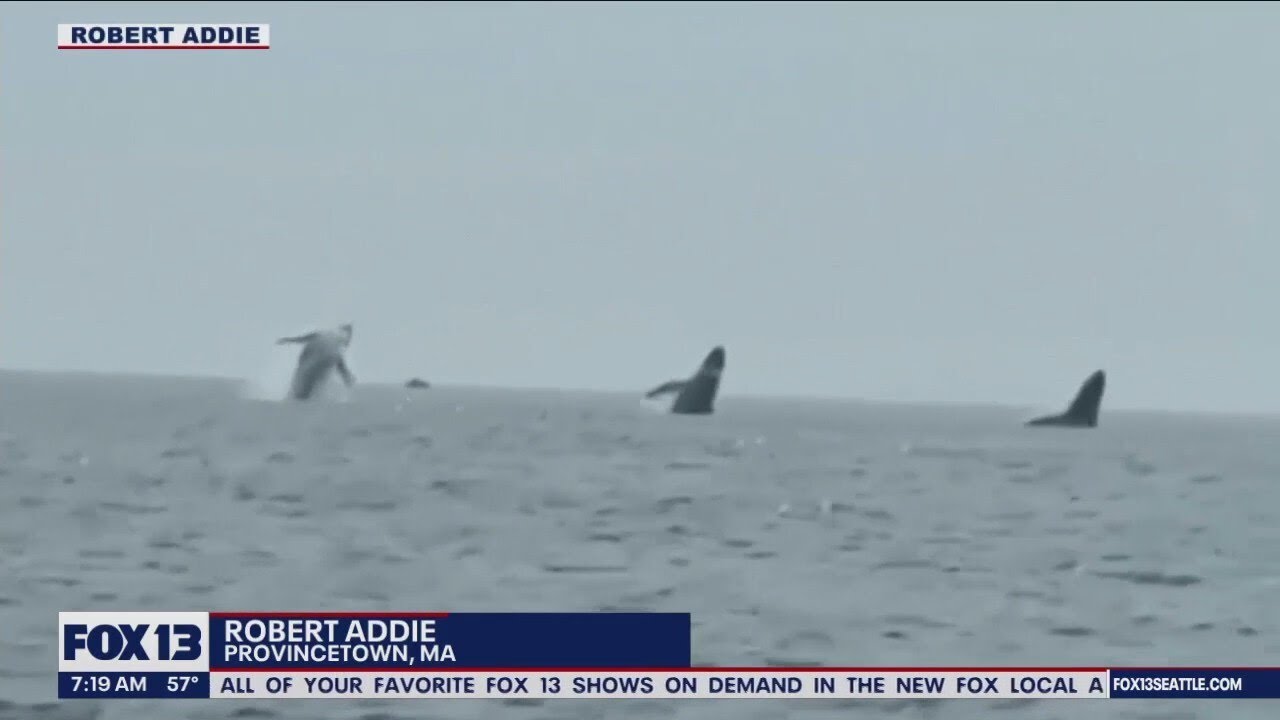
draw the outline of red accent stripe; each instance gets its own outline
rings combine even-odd
[[[393,612],[389,611],[357,612],[322,611],[227,611],[225,612],[208,612],[210,618],[255,618],[259,617],[274,618],[342,618],[351,619],[374,618],[444,618],[449,616],[447,612]]]
[[[285,673],[371,673],[398,672],[419,673],[428,672],[507,673],[550,673],[554,672],[611,673],[643,672],[656,673],[760,672],[875,672],[879,673],[938,672],[1051,672],[1068,673],[1106,672],[1108,668],[1050,667],[940,667],[936,668],[916,667],[712,667],[703,666],[682,668],[625,667],[505,668],[426,666],[422,667],[344,668],[210,668],[210,673],[260,673],[264,672]]]
[[[270,45],[58,45],[58,49],[63,50],[265,50],[270,49]]]

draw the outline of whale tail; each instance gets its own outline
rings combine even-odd
[[[1047,416],[1031,420],[1027,424],[1033,426],[1097,427],[1101,403],[1105,388],[1106,378],[1104,370],[1097,370],[1086,379],[1064,413],[1059,415]]]

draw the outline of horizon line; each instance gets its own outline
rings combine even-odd
[[[880,405],[928,407],[974,407],[1028,411],[1051,410],[1055,405],[1042,403],[1016,403],[991,400],[910,400],[847,395],[820,395],[766,391],[729,393],[722,397],[750,400],[789,400]],[[141,379],[169,379],[237,383],[250,382],[249,378],[226,375],[151,371],[121,371],[39,368],[0,366],[0,374],[59,375],[110,377]],[[541,385],[500,384],[481,382],[442,382],[427,380],[430,389],[464,389],[582,393],[643,396],[643,391],[622,388],[572,387]],[[1107,413],[1181,415],[1248,418],[1280,418],[1280,410],[1213,410],[1142,406],[1109,406]],[[357,384],[371,387],[404,389],[404,380],[369,380]]]

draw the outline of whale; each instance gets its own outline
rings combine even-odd
[[[1026,422],[1026,426],[1049,426],[1079,428],[1093,428],[1097,426],[1100,408],[1106,382],[1105,371],[1097,370],[1086,379],[1066,410],[1060,414],[1037,417]]]
[[[717,346],[708,353],[697,371],[690,377],[684,380],[672,380],[662,384],[646,393],[646,397],[651,399],[674,393],[675,397],[670,409],[673,414],[711,414],[714,410],[714,403],[725,366],[725,349],[721,346]]]
[[[318,331],[298,336],[284,337],[277,340],[277,344],[303,344],[291,382],[287,398],[304,401],[312,399],[323,383],[335,371],[349,389],[355,382],[355,377],[346,364],[344,354],[351,342],[353,334],[353,324],[340,325],[336,331]]]

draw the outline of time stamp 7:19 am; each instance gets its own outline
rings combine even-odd
[[[149,692],[149,676],[140,674],[112,674],[108,675],[78,674],[70,676],[72,694],[126,693],[143,695]],[[165,679],[165,690],[169,693],[185,693],[191,688],[199,684],[202,678],[197,675],[186,675],[172,674]]]

